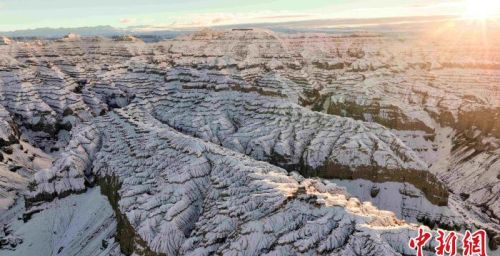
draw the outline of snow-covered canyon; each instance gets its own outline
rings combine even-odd
[[[0,47],[0,225],[0,255],[23,255],[37,251],[45,255],[215,255],[411,255],[416,253],[407,246],[408,239],[416,234],[418,225],[459,231],[482,228],[488,231],[489,252],[499,253],[500,236],[500,46],[491,45],[487,50],[470,41],[451,49],[447,41],[419,42],[408,36],[397,37],[375,34],[327,34],[313,33],[285,34],[259,29],[240,31],[208,29],[154,43],[147,43],[130,36],[112,39],[71,35],[59,40],[5,40]]]

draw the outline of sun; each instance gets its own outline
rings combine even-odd
[[[468,19],[475,19],[482,20],[489,19],[494,17],[500,13],[500,0],[466,0],[465,5],[465,11],[463,16]]]

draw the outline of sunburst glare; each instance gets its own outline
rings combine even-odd
[[[493,18],[500,13],[500,1],[496,0],[467,0],[465,6],[464,18],[470,19],[483,20]]]

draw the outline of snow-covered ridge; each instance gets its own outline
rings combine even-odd
[[[118,207],[120,212],[127,217],[137,236],[148,244],[145,249],[168,254],[196,255],[212,253],[231,254],[235,253],[250,254],[257,252],[269,255],[279,255],[285,252],[354,255],[371,251],[376,254],[393,255],[410,253],[409,249],[402,246],[415,229],[395,218],[393,213],[378,210],[370,204],[364,203],[347,195],[343,189],[329,182],[313,179],[304,179],[299,175],[251,158],[213,144],[181,134],[140,109],[132,105],[95,119],[93,126],[82,125],[73,130],[73,138],[66,150],[67,155],[57,160],[52,171],[36,173],[37,187],[33,195],[56,192],[57,197],[70,191],[78,192],[85,188],[84,176],[88,181],[96,176],[105,181],[100,186],[110,182],[108,177],[116,177],[120,183]],[[82,163],[82,159],[93,163],[92,174]],[[96,153],[77,158],[83,151]]]

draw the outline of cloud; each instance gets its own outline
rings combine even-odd
[[[206,14],[187,15],[180,17],[176,17],[170,25],[173,27],[201,27],[219,25],[230,23],[237,22],[237,18],[234,14],[226,13],[204,13]]]
[[[173,22],[169,24],[165,24],[162,26],[173,28],[185,28],[206,27],[223,25],[227,25],[251,23],[279,22],[283,22],[295,20],[304,20],[313,18],[317,16],[306,13],[276,12],[263,11],[258,12],[234,13],[208,13],[190,14],[173,18]]]
[[[461,2],[461,0],[443,0],[439,1],[433,0],[421,0],[417,1],[414,1],[410,4],[408,5],[411,7],[430,7],[442,4],[446,4],[453,3]]]
[[[213,13],[194,13],[170,17],[168,21],[164,22],[157,20],[147,22],[142,19],[135,24],[128,26],[128,27],[141,32],[147,31],[164,30],[168,30],[199,29],[205,27],[221,26],[243,24],[273,23],[278,22],[301,21],[321,18],[321,16],[311,13],[294,12],[284,11],[259,11],[257,12],[235,12]]]
[[[297,15],[285,15],[267,16],[260,17],[263,19],[275,20],[276,19],[299,19],[313,17],[317,17],[309,14],[299,14]]]
[[[119,22],[122,24],[133,24],[137,22],[137,19],[133,18],[123,18],[122,20],[121,18]]]

